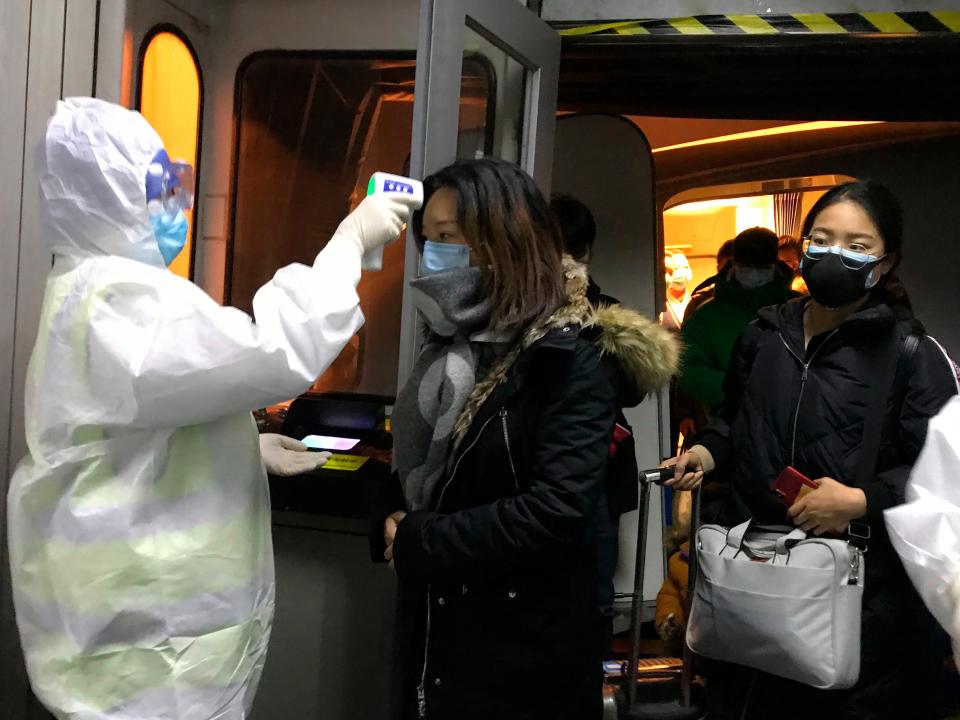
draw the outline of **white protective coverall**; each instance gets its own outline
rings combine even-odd
[[[356,291],[364,242],[382,243],[397,235],[410,210],[400,201],[369,198],[342,225],[311,266],[283,267],[253,298],[256,325],[240,310],[220,306],[195,285],[167,271],[152,231],[145,200],[145,171],[163,142],[141,115],[99,100],[77,98],[59,102],[40,153],[40,186],[45,238],[54,253],[26,387],[27,454],[11,481],[8,510],[10,556],[17,619],[32,686],[43,703],[60,718],[75,720],[232,720],[248,714],[265,658],[274,607],[274,574],[268,489],[250,410],[301,394],[328,366],[363,322]]]
[[[930,421],[924,447],[913,469],[906,493],[907,503],[884,511],[890,538],[908,574],[930,611],[953,638],[955,657],[960,658],[960,553],[960,397],[955,397]]]

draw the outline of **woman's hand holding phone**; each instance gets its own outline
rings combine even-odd
[[[795,525],[818,536],[827,533],[840,533],[845,532],[850,522],[865,515],[867,510],[866,497],[862,490],[849,487],[828,476],[815,480],[818,487],[797,500],[789,509],[789,514]]]

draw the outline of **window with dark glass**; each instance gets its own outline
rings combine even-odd
[[[232,234],[227,264],[226,301],[250,313],[254,294],[280,268],[294,261],[310,265],[346,215],[364,198],[369,177],[376,171],[408,173],[413,113],[414,59],[410,53],[347,54],[268,52],[249,57],[237,74],[237,128]],[[358,291],[367,322],[327,372],[313,386],[315,392],[352,392],[391,396],[396,392],[405,239],[386,248],[382,272],[364,272]],[[465,140],[461,154],[476,157],[491,143],[487,122],[492,81],[488,66],[479,60],[465,61],[462,101],[471,111],[461,113],[461,134]]]

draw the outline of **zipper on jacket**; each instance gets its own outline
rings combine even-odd
[[[830,339],[840,329],[838,328],[833,330],[805,361],[791,348],[781,332],[779,336],[782,342],[790,354],[794,356],[802,366],[801,384],[794,415],[792,434],[790,460],[790,465],[795,467],[795,455],[799,413],[802,402],[809,373],[809,368],[816,356],[827,343]]]
[[[419,718],[427,718],[426,683],[427,678],[432,610],[432,586],[428,584],[427,593],[427,613],[423,663],[420,684],[417,689]],[[440,510],[445,492],[454,478],[463,459],[477,443],[486,428],[495,416],[490,416],[481,427],[473,441],[460,455],[448,479],[441,490],[436,509]],[[505,409],[502,409],[501,416],[505,421]]]
[[[505,444],[513,480],[516,492],[519,493],[519,483],[509,440],[508,431],[507,418],[508,412],[505,407],[500,410],[500,416],[504,440]]]
[[[491,416],[483,424],[473,441],[461,454],[456,463],[448,479],[441,490],[437,505],[437,511],[441,511],[443,497],[447,488],[448,488],[455,476],[463,459],[469,452],[476,445],[486,428],[495,417]]]
[[[427,591],[427,611],[423,669],[422,667],[421,681],[417,689],[418,705],[418,713],[420,718],[426,718],[427,714],[426,693],[426,685],[428,665],[429,645],[429,640],[431,624],[432,606],[432,586],[428,584]]]

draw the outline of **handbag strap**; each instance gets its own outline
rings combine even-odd
[[[797,528],[789,533],[785,534],[778,539],[775,546],[777,555],[785,555],[799,542],[807,538],[807,533],[801,528]]]
[[[866,417],[855,483],[855,487],[862,487],[874,478],[885,423],[888,418],[885,408],[889,395],[881,391],[874,393]],[[878,383],[877,389],[889,386],[888,371],[896,360],[895,374],[893,380],[894,412],[898,417],[907,393],[910,366],[921,342],[922,335],[912,332],[904,340],[902,352],[895,343],[888,344],[887,356],[881,366],[883,383]]]
[[[887,355],[880,367],[884,374],[875,388],[879,389],[889,385],[888,379],[891,368],[894,374],[892,394],[893,404],[893,420],[898,421],[905,401],[908,388],[911,367],[924,335],[916,329],[912,329],[903,342],[902,349],[894,343],[889,343]],[[886,402],[890,394],[879,391],[874,393],[866,418],[854,486],[861,488],[874,479],[881,445],[883,428],[890,416],[886,411]],[[868,542],[872,534],[870,524],[858,521],[851,521],[847,531],[847,542],[862,551],[866,551]]]
[[[774,545],[776,554],[785,554],[798,542],[807,538],[807,533],[799,527],[789,531],[779,526],[763,526],[750,519],[728,530],[726,538],[726,545],[738,551],[744,550],[744,544],[748,532],[752,530],[764,530],[770,533],[781,533]]]
[[[727,545],[738,551],[742,548],[742,544],[746,534],[753,522],[752,518],[729,529],[727,533],[726,541]]]

